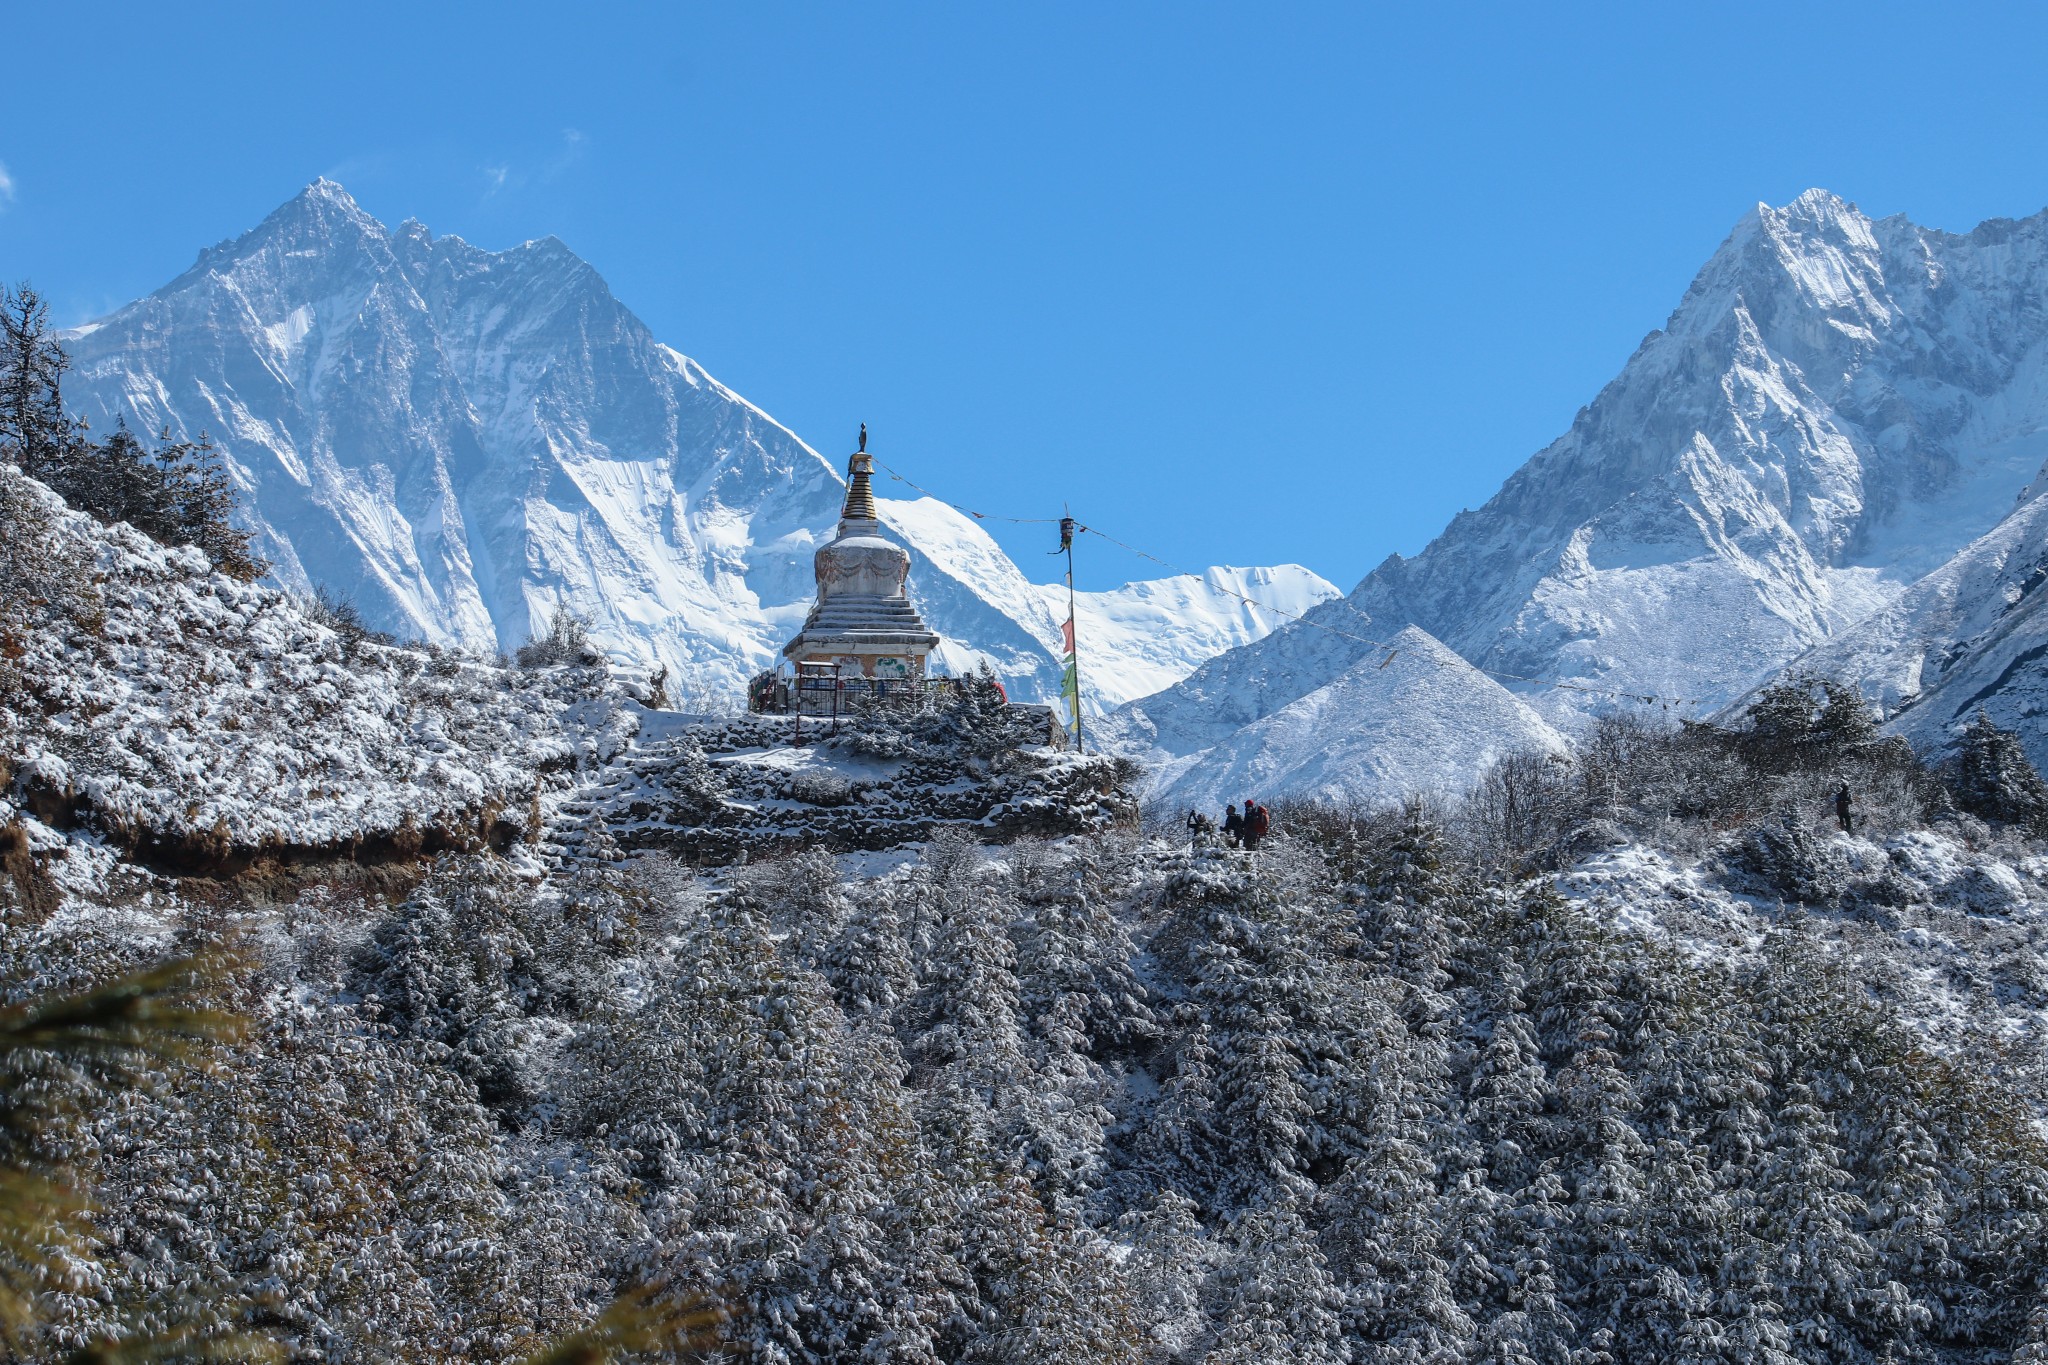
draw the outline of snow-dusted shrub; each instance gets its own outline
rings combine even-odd
[[[1538,852],[1537,863],[1546,869],[1567,867],[1606,850],[1624,846],[1631,842],[1629,833],[1613,820],[1595,816],[1567,831],[1548,847]]]
[[[521,1058],[524,1012],[538,993],[531,928],[534,922],[530,889],[488,863],[444,864],[382,925],[357,957],[355,991],[403,1036],[445,1045],[449,1064],[475,1086],[480,1101],[497,1110],[529,1104],[539,1093]]]
[[[2001,862],[1987,859],[1977,859],[1941,888],[1944,901],[1981,913],[2008,914],[2025,907],[2029,899],[2025,884],[2013,870]]]
[[[791,798],[809,805],[828,807],[843,806],[854,799],[855,791],[852,783],[843,775],[825,770],[807,769],[794,772],[789,781],[789,791]]]
[[[0,464],[0,585],[0,668],[0,698],[19,686],[18,662],[29,652],[29,633],[51,619],[90,616],[97,622],[93,585],[75,540],[60,533],[52,496],[8,465]]]
[[[1921,827],[1945,808],[1946,794],[1904,740],[1876,738],[1865,728],[1855,695],[1829,683],[1813,682],[1782,685],[1761,700],[1746,731],[1695,723],[1667,724],[1630,710],[1604,714],[1568,757],[1537,752],[1507,755],[1477,781],[1451,823],[1463,847],[1482,862],[1501,867],[1561,867],[1610,845],[1617,834],[1646,837],[1669,849],[1702,854],[1732,830],[1775,820],[1788,808],[1814,823],[1832,823],[1834,794],[1844,782],[1852,788],[1858,832],[1881,837]]]
[[[1744,714],[1745,727],[1739,734],[1746,752],[1760,765],[1774,769],[1830,763],[1876,740],[1878,720],[1870,705],[1853,688],[1831,679],[1800,673],[1766,686]]]
[[[826,951],[847,918],[849,903],[835,857],[824,849],[813,847],[790,856],[751,867],[735,880],[737,886],[757,901],[773,927],[789,934],[798,959],[813,968],[825,960]]]
[[[1482,864],[1499,867],[1517,867],[1527,862],[1533,854],[1558,844],[1566,832],[1577,825],[1584,806],[1577,773],[1566,756],[1536,749],[1507,753],[1491,765],[1474,786],[1465,803],[1463,820],[1471,847]]]
[[[1371,805],[1355,802],[1338,805],[1317,801],[1279,799],[1271,804],[1273,826],[1312,843],[1342,882],[1364,881],[1382,849],[1392,842],[1414,811],[1424,811],[1439,828],[1447,823],[1447,815],[1436,800],[1417,798],[1405,808],[1391,804]],[[1184,812],[1160,833],[1166,838],[1185,838]]]
[[[961,679],[960,684],[942,711],[939,731],[971,755],[991,759],[1042,741],[1025,712],[1009,705],[993,673],[985,663],[975,672]]]
[[[530,639],[517,649],[515,656],[519,668],[531,669],[568,665],[589,668],[598,667],[606,662],[604,656],[591,641],[587,622],[572,609],[565,606],[554,612],[544,635]]]
[[[686,734],[674,745],[668,782],[670,788],[705,809],[715,808],[730,787],[727,778],[710,760],[702,745],[694,736]]]
[[[926,752],[927,746],[922,736],[933,728],[930,716],[888,706],[870,698],[860,698],[854,702],[852,719],[845,731],[843,742],[848,750],[860,756],[887,759],[901,759],[918,757]]]
[[[2032,764],[2015,733],[1998,729],[1981,708],[1966,726],[1957,753],[1945,772],[1958,807],[1983,819],[2013,825],[2037,833],[2048,829],[2048,787]]]
[[[1758,823],[1742,834],[1726,857],[1728,870],[1757,894],[1810,905],[1835,905],[1849,889],[1852,870],[1847,856],[1825,836],[1790,810],[1777,820]]]
[[[299,605],[308,617],[335,632],[348,656],[354,659],[365,644],[392,645],[396,643],[395,637],[389,633],[372,629],[352,599],[320,585],[310,598],[299,598]]]
[[[1963,852],[1954,841],[1936,832],[1923,830],[1910,833],[1892,842],[1887,849],[1887,857],[1894,871],[1925,893],[1928,889],[1942,885],[1958,875],[1963,865]]]

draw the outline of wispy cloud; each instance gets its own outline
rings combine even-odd
[[[14,202],[16,195],[16,183],[4,163],[0,163],[0,211],[4,211]]]
[[[488,200],[502,191],[548,184],[569,170],[581,159],[588,144],[588,136],[577,128],[564,128],[557,139],[531,150],[524,156],[486,164],[478,168],[484,186],[483,198]]]

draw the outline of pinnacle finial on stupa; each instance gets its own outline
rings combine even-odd
[[[863,422],[860,426],[858,450],[849,458],[847,491],[841,517],[842,521],[878,521],[878,513],[871,486],[873,457],[866,452],[867,427]]]

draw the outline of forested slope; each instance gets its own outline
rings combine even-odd
[[[0,976],[10,997],[97,979],[171,951],[240,939],[253,962],[225,995],[255,1026],[176,1083],[132,1093],[81,1086],[73,1152],[101,1195],[71,1280],[45,1294],[58,1338],[193,1313],[259,1324],[305,1360],[505,1359],[594,1313],[623,1284],[726,1301],[735,1360],[2006,1360],[2040,1344],[2048,1156],[2038,1130],[2041,861],[2021,832],[1874,798],[1865,832],[1827,836],[1801,811],[1717,837],[1711,817],[1610,803],[1611,823],[1581,820],[1560,788],[1540,808],[1588,848],[1504,816],[1483,790],[1467,807],[1370,813],[1295,808],[1257,859],[1118,830],[990,847],[955,829],[899,854],[807,854],[710,876],[594,841],[544,864],[450,851],[397,885],[335,867],[275,898],[246,883],[160,876],[19,812],[9,827],[31,850],[1,885]],[[1632,787],[1672,756],[1641,738]]]
[[[1996,1361],[2048,1359],[2048,1147],[2041,1135],[2048,792],[2015,737],[1980,719],[1949,766],[1930,770],[1838,684],[1794,678],[1765,691],[1725,729],[1603,717],[1578,745],[1505,752],[1461,796],[1390,807],[1291,806],[1256,857],[1138,828],[1120,763],[1038,748],[982,683],[929,715],[863,714],[795,746],[769,721],[697,721],[657,710],[573,650],[506,661],[378,642],[341,614],[221,575],[206,555],[87,517],[0,465],[9,570],[26,589],[0,603],[0,1188],[91,1192],[30,1227],[0,1208],[0,1351],[42,1362],[106,1340],[269,1341],[294,1361],[515,1361],[626,1301],[723,1306],[723,1358],[795,1362]],[[217,1026],[141,1066],[102,1038],[61,1063],[31,1025],[52,1000],[196,954],[193,989]]]

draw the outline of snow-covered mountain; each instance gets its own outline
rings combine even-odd
[[[1130,583],[1115,590],[1074,594],[1085,701],[1091,708],[1111,708],[1171,686],[1219,651],[1257,640],[1321,603],[1342,595],[1340,589],[1301,565],[1288,564],[1264,568],[1213,567],[1199,577],[1189,575]],[[1064,621],[1069,598],[1064,585],[1047,585],[1038,589],[1052,612]]]
[[[1416,793],[1455,798],[1494,759],[1517,749],[1565,750],[1564,738],[1520,700],[1423,631],[1411,625],[1394,634],[1389,652],[1361,659],[1332,682],[1245,727],[1211,749],[1167,763],[1156,776],[1153,795],[1162,805],[1220,813],[1226,804],[1285,795],[1334,802],[1391,803]]]
[[[1939,751],[1955,737],[1956,729],[1981,708],[2002,728],[2018,732],[2036,764],[2048,764],[2048,732],[2041,719],[2048,711],[2048,676],[2039,663],[2048,653],[2048,618],[2041,589],[2048,581],[2048,497],[2036,492],[1999,524],[1857,626],[1793,659],[1785,674],[1811,673],[1856,685],[1884,709],[1890,732],[1904,735],[1924,751]]]
[[[1609,689],[1727,702],[1798,654],[1870,618],[2001,520],[2048,452],[2048,216],[1987,222],[1965,236],[1917,226],[1901,216],[1873,221],[1836,196],[1813,190],[1782,209],[1761,206],[1742,220],[1697,277],[1663,330],[1652,333],[1565,435],[1528,461],[1483,508],[1462,513],[1417,557],[1390,557],[1347,596],[1310,614],[1330,631],[1296,625],[1210,661],[1181,683],[1127,709],[1115,722],[1130,745],[1194,755],[1329,684],[1373,651],[1364,643],[1415,623],[1480,668]],[[1592,692],[1524,688],[1554,722],[1608,702]]]
[[[813,590],[810,554],[835,523],[843,485],[836,465],[649,331],[589,266],[553,237],[492,253],[410,221],[391,231],[324,179],[148,297],[65,336],[73,361],[65,396],[101,430],[119,418],[144,433],[211,434],[247,495],[260,546],[286,587],[324,586],[352,598],[375,625],[440,642],[510,649],[567,605],[591,621],[596,638],[622,663],[668,666],[685,700],[728,703],[799,625]],[[974,522],[938,502],[883,502],[883,518],[913,550],[912,590],[955,664],[987,657],[1020,695],[1047,700],[1056,689],[1059,618]],[[1151,652],[1137,657],[1142,677],[1167,680],[1263,626],[1210,611],[1215,637],[1181,631],[1165,665]],[[1140,696],[1144,684],[1103,673],[1104,695]]]

